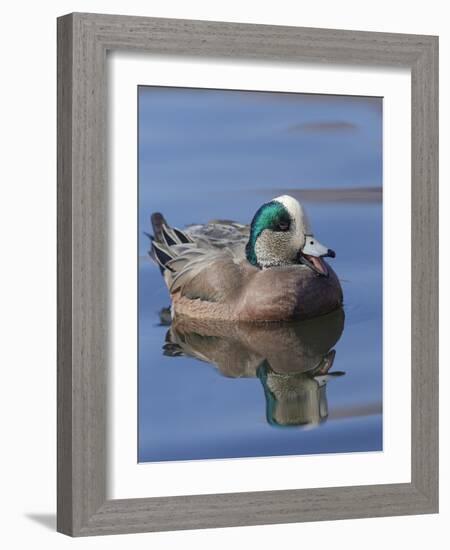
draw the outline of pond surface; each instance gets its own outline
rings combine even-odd
[[[139,331],[138,458],[139,462],[372,451],[382,450],[382,206],[381,202],[382,146],[382,115],[380,98],[286,94],[242,94],[238,92],[171,90],[164,88],[141,88],[139,96]],[[344,295],[344,311],[305,323],[257,328],[196,323],[168,325],[164,311],[171,303],[160,272],[147,255],[149,242],[142,232],[151,232],[150,216],[155,210],[163,213],[169,224],[179,227],[224,217],[248,224],[261,204],[285,192],[303,198],[316,238],[337,253],[330,263],[340,279]],[[298,189],[312,190],[300,196]]]
[[[139,461],[153,461],[366,451],[382,449],[382,330],[381,204],[349,204],[338,202],[332,204],[306,205],[317,237],[337,252],[336,259],[330,261],[341,280],[344,294],[344,311],[306,322],[255,328],[202,323],[168,327],[161,320],[161,311],[169,305],[168,295],[158,268],[147,257],[141,257],[139,267],[140,300],[139,307]]]

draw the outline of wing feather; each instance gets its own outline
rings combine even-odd
[[[214,302],[229,300],[234,297],[239,287],[242,274],[239,263],[243,256],[245,243],[248,238],[248,227],[230,221],[218,221],[203,225],[190,226],[184,231],[169,226],[161,214],[155,214],[151,217],[155,233],[155,237],[151,239],[152,243],[151,254],[163,271],[165,281],[171,294],[178,293],[182,296],[192,299],[197,299]]]

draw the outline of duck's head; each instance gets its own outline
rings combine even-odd
[[[306,214],[301,204],[291,196],[284,195],[275,198],[269,202],[262,205],[255,214],[251,223],[250,236],[246,248],[246,257],[251,264],[261,268],[299,264],[303,264],[322,276],[328,276],[328,270],[326,264],[322,261],[322,257],[335,257],[334,251],[324,246],[314,237]]]

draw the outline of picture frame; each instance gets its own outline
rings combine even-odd
[[[58,389],[57,530],[68,535],[77,536],[268,524],[433,513],[438,512],[438,37],[431,36],[138,17],[75,13],[58,18]],[[403,67],[411,69],[412,278],[411,421],[411,482],[390,484],[111,500],[107,499],[108,458],[106,448],[107,424],[108,306],[108,191],[106,138],[107,100],[106,53],[112,50],[131,50],[145,53],[280,61]]]

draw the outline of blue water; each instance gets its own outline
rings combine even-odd
[[[159,270],[146,255],[149,244],[142,231],[150,231],[149,215],[161,210],[171,224],[181,227],[222,217],[248,224],[259,205],[277,195],[282,190],[381,186],[381,99],[267,94],[254,100],[252,94],[140,88],[139,221],[139,360],[138,461],[155,461],[368,451],[382,450],[382,207],[380,202],[305,202],[315,235],[323,243],[336,251],[336,258],[330,261],[343,286],[345,321],[341,337],[331,348],[337,352],[330,372],[344,371],[346,375],[330,377],[320,391],[313,390],[310,408],[302,401],[305,389],[317,388],[303,372],[292,373],[294,398],[289,415],[280,414],[282,402],[268,390],[263,367],[244,373],[238,364],[234,372],[192,357],[163,355],[169,326],[162,325],[159,312],[171,304]],[[326,341],[330,326],[314,324],[314,338]],[[213,357],[208,338],[199,334],[195,346]],[[320,422],[310,411],[323,408]],[[294,425],[298,407],[302,421]],[[227,339],[216,337],[218,347]]]

